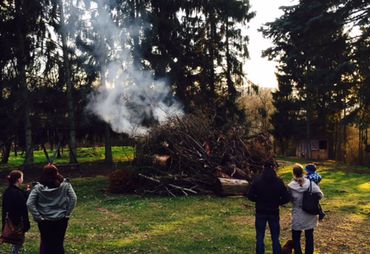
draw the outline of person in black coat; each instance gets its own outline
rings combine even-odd
[[[29,190],[25,191],[20,188],[20,187],[23,182],[23,173],[18,170],[14,170],[9,173],[8,178],[9,185],[7,189],[3,192],[2,207],[2,230],[4,229],[6,217],[7,216],[11,221],[14,225],[18,225],[23,224],[23,232],[27,232],[30,228],[30,223],[28,214],[28,210],[26,204]],[[22,247],[23,243],[13,244],[11,253],[15,254],[19,253],[19,252]]]
[[[279,238],[280,236],[280,227],[279,206],[288,203],[290,200],[290,195],[283,181],[276,174],[277,165],[275,160],[271,159],[264,164],[264,168],[262,172],[255,180],[252,184],[247,195],[248,199],[256,203],[255,207],[256,217],[255,221],[256,233],[256,253],[261,254],[265,253],[264,241],[266,225],[268,223],[270,230],[273,247],[273,254],[281,254],[281,247]]]

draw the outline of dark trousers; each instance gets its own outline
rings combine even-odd
[[[314,240],[313,235],[314,229],[304,230],[305,234],[305,254],[313,254],[314,252]],[[292,230],[292,238],[294,246],[295,254],[302,254],[300,238],[301,238],[301,231]]]
[[[66,231],[68,225],[68,221],[67,217],[57,221],[42,221],[38,223],[38,225],[41,237],[40,254],[64,254],[64,239]]]
[[[280,228],[279,215],[266,215],[256,214],[255,226],[256,230],[256,253],[259,254],[264,254],[265,252],[265,248],[264,241],[266,225],[268,223],[270,231],[272,241],[273,249],[273,253],[276,254],[280,254],[281,252],[281,247],[279,239],[280,233]]]

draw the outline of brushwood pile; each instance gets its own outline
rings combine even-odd
[[[182,118],[173,118],[165,124],[152,128],[148,135],[142,139],[136,149],[136,156],[133,163],[136,170],[124,176],[131,181],[121,184],[126,184],[125,188],[137,193],[147,193],[159,195],[171,195],[218,194],[222,194],[222,185],[220,179],[238,179],[251,182],[262,169],[264,163],[272,158],[273,149],[270,136],[264,133],[248,136],[243,126],[237,125],[222,129],[216,127],[212,118],[201,115],[194,115],[190,114]],[[119,181],[119,177],[113,175],[110,181]]]

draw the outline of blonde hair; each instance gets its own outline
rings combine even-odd
[[[298,182],[300,186],[303,186],[303,184],[305,180],[303,174],[303,166],[301,164],[297,163],[295,165],[294,163],[293,170],[293,179],[297,182]]]

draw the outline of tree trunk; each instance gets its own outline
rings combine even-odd
[[[365,151],[364,160],[366,165],[369,166],[370,162],[369,154],[370,150],[369,152],[368,135],[368,128],[366,128],[365,131],[365,139],[364,143],[365,147]]]
[[[112,154],[111,137],[111,132],[110,127],[108,123],[105,123],[105,163],[110,164],[114,163],[113,162]],[[105,70],[106,72],[104,65],[101,70],[101,85],[105,87],[106,85]],[[103,62],[102,64],[104,64]]]
[[[17,139],[15,138],[13,149],[14,149],[14,156],[17,157],[18,155],[18,153],[17,148],[18,150],[17,145]]]
[[[311,157],[311,130],[312,112],[310,107],[308,104],[307,111],[306,128],[306,134],[305,155],[305,159],[311,159],[312,155]]]
[[[336,145],[335,146],[335,160],[340,161],[342,161],[343,149],[343,138],[344,138],[342,134],[343,134],[343,128],[339,121],[336,124],[336,136],[334,141]]]
[[[25,67],[26,63],[25,46],[25,40],[24,35],[21,30],[22,23],[22,19],[26,14],[22,13],[21,1],[17,0],[19,1],[15,1],[16,15],[17,19],[16,20],[18,42],[17,63],[18,72],[19,78],[19,86],[21,94],[21,98],[23,109],[23,122],[25,134],[25,158],[24,165],[27,167],[33,163],[33,153],[32,136],[32,132],[30,116],[30,104],[28,98],[28,90],[26,80],[26,72]]]
[[[216,26],[214,16],[214,11],[209,2],[207,0],[208,18],[209,23],[208,34],[208,48],[209,52],[208,63],[208,76],[209,88],[209,92],[204,91],[208,98],[212,101],[215,99],[215,77],[214,62],[215,58],[214,47],[216,29]]]
[[[140,69],[140,63],[139,44],[139,38],[138,34],[134,34],[136,35],[133,35],[133,62],[134,66]],[[133,24],[138,21],[140,13],[140,9],[139,2],[140,1],[136,0],[133,2],[134,6],[132,7],[131,14],[131,22],[133,22]]]
[[[105,153],[105,163],[110,164],[114,163],[113,162],[112,155],[111,138],[110,136],[111,132],[110,127],[108,123],[105,123]],[[106,58],[102,58],[98,60],[101,68],[100,72],[101,80],[101,86],[106,87],[106,64],[107,66]],[[106,57],[108,55],[107,53],[107,49],[105,43],[105,39],[109,40],[109,38],[105,38],[101,35],[99,38],[100,47],[99,47],[102,52],[102,56]],[[104,15],[100,12],[102,11],[104,7],[102,3],[98,2],[98,9],[99,15]]]
[[[62,159],[61,150],[62,148],[59,146],[56,151],[56,158],[60,159],[61,157]]]
[[[230,55],[229,35],[229,24],[227,18],[226,20],[226,54],[227,72],[226,74],[227,78],[228,96],[229,104],[232,105],[234,104],[236,98],[236,94],[237,92],[234,85],[232,81],[231,75],[232,71]]]
[[[363,130],[361,126],[359,128],[359,136],[358,140],[359,138],[358,145],[358,161],[361,166],[363,163],[363,142],[362,144],[363,140],[362,138],[363,136]]]
[[[65,31],[65,23],[64,8],[63,3],[60,3],[61,23],[61,36],[62,40],[63,62],[63,66],[65,78],[66,85],[67,105],[68,115],[69,137],[69,149],[70,147],[69,156],[69,163],[77,163],[77,147],[76,136],[75,117],[74,113],[73,90],[73,86],[71,76],[70,63],[68,54],[67,41],[67,35]]]
[[[5,142],[5,144],[3,146],[2,154],[1,163],[3,164],[7,164],[9,159],[11,148],[11,142]]]
[[[110,164],[114,163],[113,162],[112,154],[111,137],[111,132],[109,124],[105,124],[105,163]]]

